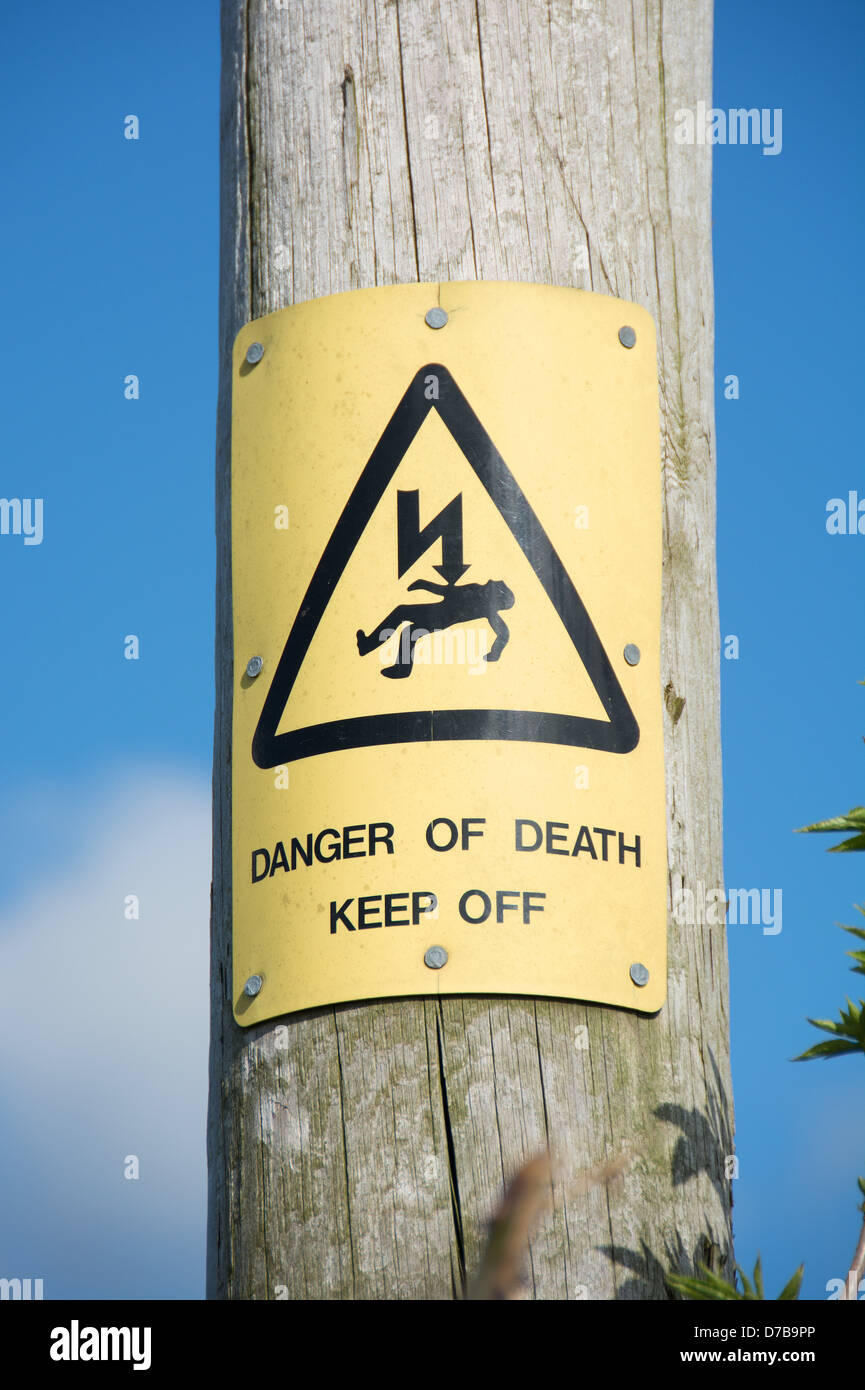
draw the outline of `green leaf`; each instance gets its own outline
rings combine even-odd
[[[804,1273],[804,1265],[800,1265],[794,1273],[779,1295],[777,1301],[794,1301],[798,1299]]]
[[[858,1008],[848,997],[846,1010],[842,1007],[839,1012],[840,1016],[839,1021],[808,1019],[809,1024],[836,1036],[830,1041],[822,1041],[792,1060],[808,1060],[818,1057],[827,1057],[861,1050],[865,1053],[865,1001],[860,1000]]]
[[[740,1266],[735,1264],[734,1279],[741,1280],[742,1290],[711,1271],[705,1266],[700,1266],[703,1272],[701,1278],[672,1273],[666,1275],[666,1282],[671,1289],[687,1299],[697,1301],[766,1301],[762,1273],[761,1257],[758,1253],[753,1276],[753,1284]],[[800,1266],[784,1287],[777,1300],[797,1300],[803,1276],[804,1266]]]
[[[865,905],[859,904],[854,904],[854,905],[861,916],[865,917]],[[863,932],[865,929],[850,927],[846,929],[856,932]]]
[[[860,833],[847,840],[830,848],[830,852],[865,851],[865,807],[853,807],[846,815],[833,817],[797,829],[795,833],[805,833],[818,832],[827,833],[853,830]]]
[[[856,1039],[860,1036],[862,1024],[861,1009],[865,1005],[865,1001],[860,1001],[860,1009],[857,1008],[847,996],[847,1003],[849,1007],[846,1011],[843,1007],[839,1010],[840,1018],[839,1022],[828,1020],[807,1020],[824,1031]]]
[[[865,975],[865,951],[848,951],[847,955],[857,962],[851,969],[856,973]],[[865,942],[865,928],[844,924],[839,924],[844,931],[852,935],[858,940]],[[857,910],[865,917],[865,908],[856,903]]]
[[[845,953],[859,963],[850,968],[855,972],[865,975],[865,951],[858,952],[852,951]]]
[[[757,1293],[759,1300],[764,1300],[765,1296],[762,1275],[761,1256],[758,1252],[757,1260],[755,1265],[754,1278]]]
[[[736,1263],[735,1268],[735,1274],[741,1282],[743,1290],[742,1297],[746,1299],[756,1300],[757,1294],[748,1277],[740,1266]],[[758,1265],[759,1263],[759,1255],[758,1257]]]
[[[865,833],[862,833],[831,847],[828,852],[837,852],[860,851],[865,850]]]
[[[669,1287],[687,1299],[695,1301],[719,1301],[740,1300],[745,1296],[738,1292],[733,1286],[722,1281],[714,1282],[708,1278],[701,1279],[688,1277],[676,1274],[667,1274],[666,1279]]]
[[[853,807],[846,815],[837,816],[796,829],[795,833],[824,832],[831,832],[849,830],[865,832],[865,807]]]
[[[827,1058],[831,1056],[840,1055],[858,1051],[859,1047],[855,1044],[838,1040],[836,1041],[824,1041],[816,1044],[811,1048],[791,1059],[793,1061],[810,1060],[818,1058]]]

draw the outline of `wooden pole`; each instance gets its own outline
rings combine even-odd
[[[480,1264],[490,1217],[512,1175],[549,1142],[563,1163],[526,1260],[527,1297],[664,1299],[664,1272],[704,1262],[730,1270],[730,1185],[725,1160],[733,1153],[724,926],[669,922],[669,999],[657,1017],[555,1000],[460,998],[392,1001],[318,1009],[242,1030],[231,1012],[230,734],[232,689],[229,480],[232,340],[244,322],[296,302],[360,287],[422,280],[512,280],[576,286],[637,301],[658,323],[665,529],[662,651],[670,891],[722,885],[719,642],[716,588],[710,146],[676,144],[674,112],[711,102],[711,0],[549,0],[223,0],[220,386],[217,473],[218,552],[208,1290],[214,1298],[454,1298]],[[576,1177],[626,1154],[628,1168],[617,1186],[587,1185]]]

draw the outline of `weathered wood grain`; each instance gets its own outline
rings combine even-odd
[[[490,1215],[516,1168],[549,1140],[563,1160],[549,1212],[531,1244],[526,1294],[535,1298],[665,1298],[663,1271],[709,1257],[721,1268],[730,1260],[730,1189],[723,1158],[732,1151],[726,948],[723,926],[670,926],[669,1001],[657,1017],[551,1000],[397,1000],[319,1010],[243,1031],[233,1023],[230,1004],[230,816],[231,630],[229,469],[231,342],[243,322],[295,302],[358,287],[423,280],[498,279],[574,285],[635,300],[658,322],[665,506],[663,671],[670,885],[722,884],[719,647],[716,587],[710,147],[675,144],[673,112],[711,98],[711,0],[223,0],[220,388],[217,467],[218,596],[217,600],[209,1256],[209,1296],[249,1298],[450,1298],[461,1295],[463,1269],[476,1270]],[[585,1189],[573,1175],[625,1152],[631,1163],[618,1186]]]

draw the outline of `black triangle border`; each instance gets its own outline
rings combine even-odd
[[[252,759],[259,768],[266,769],[329,752],[369,746],[425,741],[500,740],[565,745],[621,754],[632,752],[639,740],[639,727],[599,637],[574,585],[523,492],[447,368],[437,363],[420,368],[400,401],[361,474],[328,541],[297,614],[264,703],[252,742]],[[346,718],[277,734],[277,728],[321,618],[350,557],[398,467],[431,409],[436,410],[522,549],[550,599],[588,673],[609,720],[520,710],[426,710]],[[439,399],[428,400],[423,389],[430,374],[439,378]]]

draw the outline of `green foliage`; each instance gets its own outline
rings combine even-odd
[[[671,1273],[667,1275],[667,1285],[684,1299],[707,1301],[765,1300],[760,1256],[758,1255],[752,1283],[739,1265],[735,1265],[733,1284],[728,1282],[703,1265],[700,1278]],[[797,1061],[831,1057],[854,1052],[865,1052],[865,999],[854,1005],[848,996],[846,1009],[841,1007],[838,1021],[807,1019],[813,1026],[831,1035],[791,1060]],[[799,828],[797,833],[820,832],[855,832],[851,837],[831,847],[830,852],[865,851],[865,807],[858,805],[844,815],[834,817]],[[779,1295],[777,1301],[797,1300],[802,1282],[804,1266],[800,1266]],[[865,976],[865,949],[855,949],[846,953],[854,962],[850,970]],[[862,927],[838,924],[860,942],[865,942],[865,931]],[[865,1178],[859,1177],[857,1181],[859,1193],[865,1198]],[[857,905],[857,911],[865,918],[865,906]],[[865,1216],[865,1199],[857,1208]]]
[[[819,1057],[824,1058],[860,1051],[865,1052],[865,1000],[860,1000],[858,1007],[847,997],[848,1009],[841,1008],[839,1021],[807,1019],[812,1025],[835,1036],[830,1040],[823,1040],[791,1060],[809,1060]]]
[[[795,1061],[836,1056],[859,1051],[865,1053],[865,999],[856,1005],[847,997],[847,1010],[840,1008],[838,1021],[807,1019],[812,1025],[832,1035],[831,1039],[821,1041],[793,1059]],[[843,816],[835,817],[800,828],[801,832],[844,831],[850,829],[865,832],[865,807],[856,807]],[[865,850],[865,834],[861,833],[833,847],[832,851]],[[865,951],[855,950],[846,952],[855,962],[851,968],[853,972],[865,975]],[[865,930],[860,927],[839,924],[843,929],[859,940],[865,941]],[[857,904],[857,910],[865,917],[865,909]]]
[[[856,973],[865,975],[865,951],[848,951],[847,954],[857,962],[851,969]],[[841,924],[844,930],[860,940],[865,941],[865,929],[860,927],[845,925]],[[856,905],[857,909],[864,918],[865,916],[865,908],[860,905]]]
[[[846,815],[835,817],[797,829],[796,833],[819,832],[834,832],[852,830],[859,832],[851,838],[831,847],[829,852],[843,852],[857,850],[865,850],[865,807],[853,807]]]
[[[829,1040],[823,1040],[792,1060],[809,1060],[820,1057],[824,1058],[860,1051],[865,1053],[865,999],[856,1005],[847,997],[848,1009],[840,1008],[838,1021],[807,1019],[814,1026],[834,1036]],[[850,970],[865,976],[865,950],[855,950],[846,952],[855,962]],[[859,940],[865,941],[865,929],[860,927],[838,924],[846,931]],[[856,904],[858,912],[865,917],[865,907]]]
[[[702,1277],[691,1277],[672,1273],[667,1276],[667,1285],[684,1299],[699,1301],[766,1301],[762,1273],[761,1258],[758,1254],[753,1274],[753,1283],[739,1265],[735,1265],[734,1282],[730,1283],[704,1266]],[[804,1266],[800,1266],[791,1277],[775,1301],[792,1301],[797,1299],[803,1278]],[[736,1280],[742,1285],[739,1289]]]

